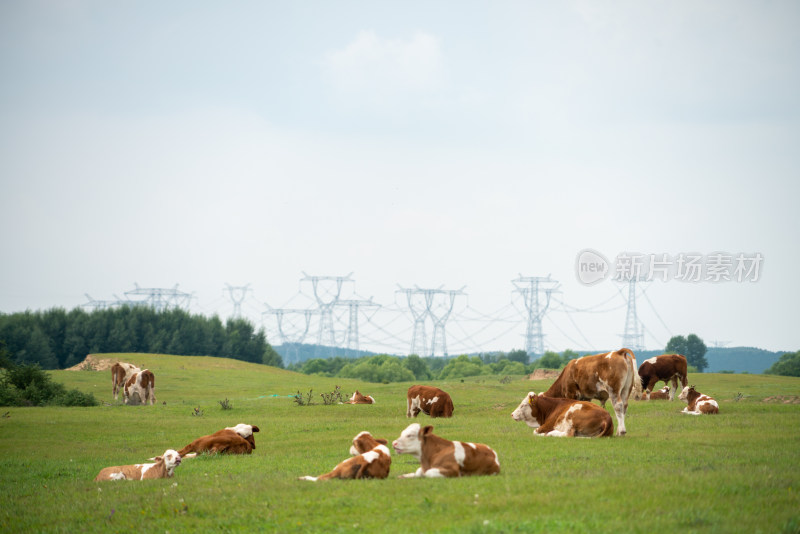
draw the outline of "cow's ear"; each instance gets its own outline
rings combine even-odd
[[[157,463],[163,460],[163,458],[162,456],[158,456],[154,458],[155,462]]]
[[[433,426],[429,425],[425,427],[424,427],[421,432],[421,435],[424,436],[432,432],[433,428]]]
[[[252,426],[252,432],[260,432],[260,429],[256,426]]]
[[[388,443],[389,442],[385,439],[380,438],[375,440],[377,441],[377,442],[383,445],[387,445]]]

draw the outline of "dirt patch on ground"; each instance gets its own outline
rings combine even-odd
[[[529,376],[529,380],[534,380],[553,379],[558,377],[561,372],[557,370],[541,369],[537,369]]]
[[[794,404],[800,404],[800,396],[794,395],[777,395],[775,396],[771,396],[763,399],[763,402],[773,403]]]
[[[68,371],[80,371],[84,370],[105,371],[110,369],[113,365],[119,361],[118,359],[108,358],[102,358],[91,354],[86,357],[84,361],[72,367],[64,369]]]

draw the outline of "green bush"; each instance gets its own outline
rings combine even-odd
[[[792,376],[796,377],[800,376],[800,351],[793,353],[784,353],[779,360],[773,364],[770,368],[765,371],[766,374],[772,374],[786,376]]]
[[[41,406],[50,405],[73,406],[95,406],[99,404],[92,393],[84,393],[75,389],[67,390],[63,384],[52,382],[51,377],[36,364],[24,364],[18,365],[5,361],[5,366],[0,375],[0,406]]]

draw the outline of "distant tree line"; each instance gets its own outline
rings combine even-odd
[[[386,355],[374,355],[354,359],[341,357],[311,359],[301,363],[291,364],[287,368],[306,374],[313,374],[329,377],[353,378],[369,382],[384,383],[409,381],[442,380],[484,375],[522,375],[527,374],[538,368],[562,368],[570,359],[579,357],[579,354],[569,350],[562,353],[549,352],[530,363],[527,353],[523,350],[514,350],[508,353],[497,353],[474,355],[461,355],[454,357],[423,357],[413,354],[406,357]]]
[[[216,316],[193,315],[179,309],[159,311],[149,307],[124,307],[88,312],[79,308],[69,311],[59,308],[42,311],[0,314],[0,341],[4,341],[11,360],[18,364],[38,364],[44,369],[64,369],[82,362],[90,353],[156,353],[224,357],[279,367],[283,367],[282,359],[268,343],[263,329],[256,330],[250,322],[244,319],[227,319],[224,323]]]
[[[786,353],[782,355],[778,361],[773,364],[770,368],[765,371],[766,374],[770,374],[796,377],[800,377],[800,351],[792,353]]]

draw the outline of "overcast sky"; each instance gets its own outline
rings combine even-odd
[[[514,278],[552,275],[561,285],[543,322],[546,348],[618,348],[626,319],[625,286],[607,279],[589,287],[576,277],[577,253],[591,248],[610,260],[632,253],[678,258],[682,254],[762,257],[757,281],[655,281],[640,285],[637,306],[648,349],[660,349],[672,334],[698,333],[706,342],[780,350],[800,349],[797,309],[800,301],[800,3],[795,1],[511,2],[369,2],[25,1],[0,2],[0,312],[81,306],[89,301],[120,298],[135,285],[193,292],[192,312],[229,314],[232,308],[224,287],[250,285],[244,311],[260,323],[266,302],[275,307],[312,306],[313,290],[302,276],[352,276],[341,298],[370,298],[386,308],[361,324],[361,348],[402,351],[411,341],[410,309],[398,287],[462,289],[446,327],[450,351],[523,348],[525,309],[511,282]],[[272,343],[278,341],[268,313],[263,317]]]

